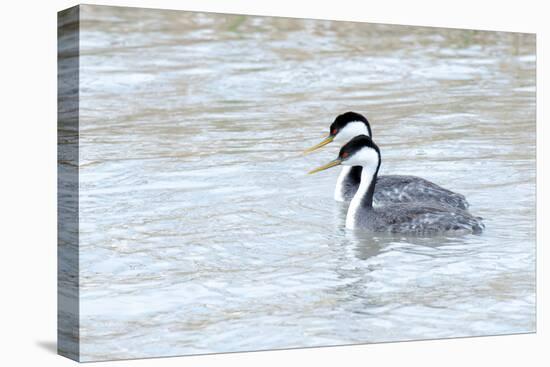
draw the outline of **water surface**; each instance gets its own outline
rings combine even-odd
[[[80,350],[83,360],[143,357],[531,332],[535,330],[535,42],[534,35],[322,21],[84,6],[81,10],[80,60]],[[350,110],[365,113],[371,122],[374,138],[382,150],[382,174],[416,174],[467,196],[472,212],[485,218],[486,230],[482,235],[422,238],[354,233],[344,229],[345,208],[332,199],[337,170],[309,176],[305,172],[335,157],[338,147],[332,145],[317,154],[303,158],[299,152],[319,141],[337,114]]]

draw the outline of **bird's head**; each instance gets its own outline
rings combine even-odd
[[[359,135],[352,139],[341,148],[337,158],[332,161],[309,172],[311,174],[331,168],[339,165],[356,166],[360,166],[377,170],[379,168],[381,161],[380,151],[378,147],[369,136],[363,135]]]
[[[347,112],[336,117],[334,121],[329,128],[329,134],[325,138],[325,139],[318,144],[308,149],[304,152],[305,154],[313,152],[334,141],[342,145],[349,141],[356,136],[361,135],[366,135],[370,137],[372,136],[370,125],[365,116],[355,112]]]

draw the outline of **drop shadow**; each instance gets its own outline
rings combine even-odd
[[[49,352],[55,354],[57,354],[57,342],[55,341],[36,341],[36,345]]]

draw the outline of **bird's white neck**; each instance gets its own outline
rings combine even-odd
[[[369,166],[363,166],[361,177],[360,185],[349,206],[346,218],[346,228],[353,229],[356,227],[358,211],[363,207],[372,208],[372,198],[374,191],[374,183],[377,167]],[[368,189],[372,186],[373,186],[371,190]]]
[[[346,179],[349,174],[349,173],[352,168],[351,166],[343,166],[337,180],[335,189],[334,194],[334,199],[339,202],[341,202],[345,201],[344,192],[344,184]]]

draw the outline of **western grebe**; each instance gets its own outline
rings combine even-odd
[[[408,202],[432,202],[462,209],[467,209],[469,205],[464,196],[446,189],[420,177],[405,175],[384,175],[377,178],[374,200],[375,205],[384,205],[389,203]],[[329,135],[320,143],[308,149],[304,153],[310,153],[332,142],[343,145],[357,135],[366,135],[372,138],[371,128],[369,122],[363,115],[353,112],[347,112],[338,116],[330,126]],[[335,200],[342,202],[351,200],[359,186],[362,168],[358,166],[347,166],[342,168],[335,187],[334,196]]]
[[[378,185],[377,176],[381,163],[380,150],[370,137],[363,135],[355,137],[342,147],[337,158],[331,162],[309,172],[314,173],[339,165],[352,166],[362,166],[362,172],[359,186],[349,206],[346,218],[346,228],[353,229],[365,229],[377,232],[407,233],[416,234],[430,234],[450,232],[480,233],[484,228],[481,218],[472,216],[467,210],[430,203],[413,202],[407,203],[395,203],[373,208],[373,197],[376,191],[375,187]]]

